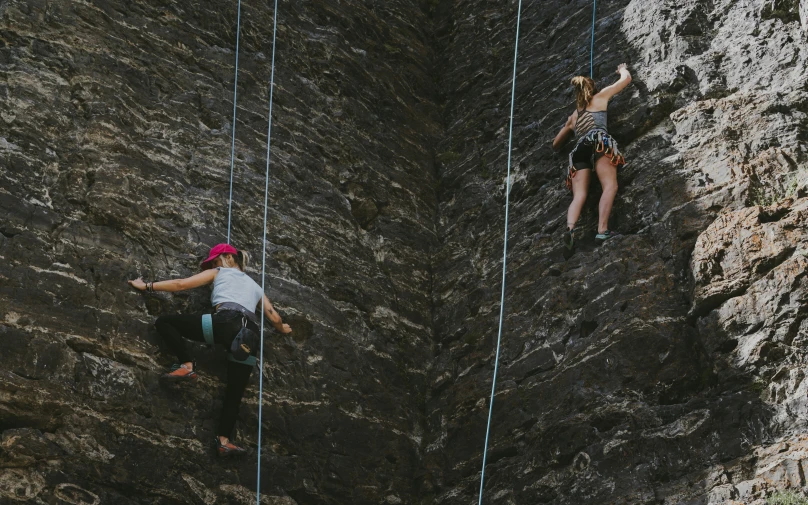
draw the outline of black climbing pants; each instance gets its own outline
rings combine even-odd
[[[159,316],[155,324],[158,332],[163,340],[177,357],[180,363],[188,362],[193,360],[185,340],[204,342],[201,313],[193,315],[175,315]],[[230,438],[236,422],[241,401],[252,371],[253,366],[233,362],[228,360],[227,383],[221,418],[217,435]],[[222,345],[229,349],[233,340],[242,327],[242,314],[236,311],[224,310],[212,315],[214,343]],[[258,334],[258,327],[249,320],[247,326]]]

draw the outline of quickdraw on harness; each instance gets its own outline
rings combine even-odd
[[[607,157],[612,165],[618,168],[625,164],[625,159],[619,150],[616,140],[604,130],[600,128],[596,128],[591,130],[581,137],[569,155],[569,171],[565,182],[568,189],[572,190],[572,179],[576,176],[577,170],[573,164],[573,157],[576,152],[582,145],[590,148],[592,153],[590,161],[594,168],[596,159],[602,155]]]

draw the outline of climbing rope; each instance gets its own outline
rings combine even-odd
[[[277,30],[277,14],[278,0],[275,0],[273,16],[273,30],[268,121],[267,148],[264,203],[263,236],[261,283],[262,292],[265,292],[268,198],[272,113],[274,82],[275,58],[275,46]],[[240,30],[241,6],[241,0],[238,3],[233,101],[233,114],[231,140],[230,182],[229,189],[227,231],[227,243],[230,244],[231,232],[234,172],[235,148],[235,134],[237,115],[237,92]],[[263,347],[265,328],[263,313],[264,313],[264,299],[262,297],[259,362],[259,400],[258,419],[256,504],[260,505],[260,499],[262,422],[263,378]]]
[[[233,195],[234,163],[235,143],[236,116],[237,112],[237,92],[238,74],[239,52],[240,27],[241,7],[241,0],[238,1],[237,20],[236,49],[235,54],[234,88],[233,97],[233,118],[232,123],[231,146],[230,181],[228,204],[227,243],[230,244],[232,207]]]
[[[482,505],[486,461],[495,392],[503,322],[506,281],[506,270],[508,235],[509,211],[510,176],[513,132],[513,117],[514,111],[515,89],[518,49],[519,32],[521,16],[521,0],[519,0],[517,16],[516,35],[514,54],[511,97],[508,146],[505,213],[502,282],[500,307],[499,322],[494,369],[486,432],[482,466],[479,496],[479,505]]]
[[[595,32],[596,10],[596,4],[597,0],[593,0],[592,25],[591,41],[590,52],[590,78],[593,78],[593,64],[594,50]]]
[[[267,140],[266,169],[265,182],[262,253],[261,288],[264,293],[266,276],[265,272],[266,260],[268,198],[271,135],[275,61],[278,0],[274,0],[273,29],[270,84],[269,95],[268,129]],[[261,484],[261,456],[262,422],[263,378],[264,311],[264,297],[262,297],[262,313],[260,333],[259,372],[259,392],[257,458],[256,504],[260,505]]]

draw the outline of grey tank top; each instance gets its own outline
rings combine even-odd
[[[590,131],[596,128],[606,130],[607,128],[607,110],[594,112],[583,109],[578,111],[578,117],[574,128],[576,142]]]
[[[211,296],[211,302],[214,307],[220,303],[231,302],[236,303],[248,309],[254,311],[258,303],[263,298],[263,292],[258,284],[245,273],[236,268],[230,268],[218,267],[219,272],[215,278],[213,284],[213,290]]]

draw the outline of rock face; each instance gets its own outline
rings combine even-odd
[[[582,241],[577,252],[565,261],[558,235],[564,227],[569,196],[561,184],[566,160],[551,153],[548,144],[573,109],[568,77],[588,71],[588,31],[591,12],[584,3],[550,2],[523,6],[516,98],[509,252],[503,342],[486,477],[488,503],[722,503],[730,498],[746,504],[762,497],[773,487],[806,485],[799,468],[805,458],[798,437],[805,425],[806,258],[805,213],[807,172],[806,34],[799,27],[796,2],[623,2],[601,6],[596,31],[595,75],[600,86],[613,82],[616,64],[627,60],[634,73],[634,83],[610,104],[610,126],[628,157],[611,225],[625,235],[597,248],[594,244],[598,191],[595,183],[580,226]],[[499,311],[507,121],[515,5],[457,1],[443,12],[441,34],[447,130],[437,156],[452,161],[441,165],[434,297],[436,360],[427,407],[426,467],[432,470],[436,503],[470,504],[477,494]],[[782,453],[768,447],[780,440]]]
[[[143,296],[126,287],[128,278],[162,279],[193,274],[208,248],[226,237],[236,2],[25,2],[2,2],[2,137],[0,269],[0,431],[2,435],[0,503],[22,496],[45,502],[61,499],[73,503],[248,503],[254,495],[255,458],[221,465],[209,451],[224,391],[224,354],[199,348],[199,365],[205,376],[196,388],[164,389],[156,379],[174,357],[160,350],[152,324],[157,314],[206,310],[208,291]],[[272,503],[372,503],[383,497],[412,503],[417,491],[412,478],[421,471],[422,401],[431,354],[431,255],[435,240],[435,177],[430,142],[439,126],[429,67],[425,13],[407,2],[357,5],[348,10],[337,2],[281,2],[271,165],[267,279],[269,295],[296,331],[290,339],[268,334],[265,366],[263,491]],[[232,243],[254,254],[252,274],[260,272],[272,12],[266,5],[244,3],[241,43]],[[257,433],[257,377],[243,404],[237,439],[255,448]]]
[[[565,259],[559,239],[570,197],[561,186],[566,160],[548,146],[573,106],[568,78],[588,71],[590,3],[553,1],[523,4],[516,96],[508,268],[503,343],[484,493],[488,503],[753,503],[777,488],[807,486],[805,343],[808,338],[808,98],[805,11],[796,1],[619,1],[599,5],[594,73],[600,86],[613,81],[616,64],[628,61],[635,81],[610,104],[610,126],[628,159],[611,225],[625,235],[598,247],[593,242],[598,193],[596,182],[582,218],[580,247]],[[467,0],[356,2],[315,0],[280,4],[270,175],[267,280],[269,296],[296,331],[288,338],[269,333],[264,354],[262,502],[273,504],[413,503],[466,504],[476,500],[499,314],[505,167],[516,3]],[[205,311],[207,291],[143,296],[128,289],[125,280],[141,275],[151,280],[191,275],[208,248],[226,237],[236,4],[232,2],[49,2],[10,0],[0,3],[0,399],[0,503],[249,503],[255,499],[256,460],[219,463],[208,448],[220,410],[225,370],[222,352],[197,349],[203,378],[197,387],[161,388],[157,376],[172,361],[150,325],[159,313]],[[242,18],[232,242],[255,256],[249,273],[260,276],[272,6],[244,3]],[[257,376],[242,404],[237,440],[257,446]]]

